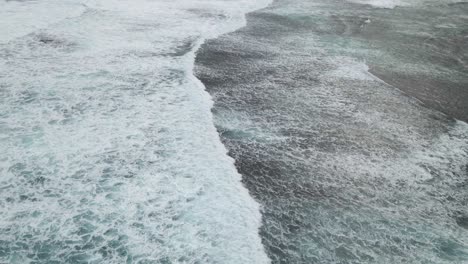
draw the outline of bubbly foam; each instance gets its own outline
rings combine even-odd
[[[258,206],[240,182],[240,176],[219,140],[210,111],[212,103],[202,84],[192,75],[194,52],[203,40],[243,26],[245,12],[267,5],[267,1],[194,1],[188,0],[166,1],[48,1],[0,2],[0,20],[10,26],[0,28],[0,148],[3,153],[0,159],[0,207],[0,262],[17,263],[45,262],[50,263],[133,263],[269,263],[258,235],[261,217]]]
[[[426,5],[428,4],[433,5],[443,4],[456,3],[462,2],[463,1],[451,0],[436,1],[432,0],[380,0],[348,0],[348,1],[361,4],[366,4],[382,8],[388,8],[392,9],[398,6],[404,7],[405,6]]]

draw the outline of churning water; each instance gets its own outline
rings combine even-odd
[[[233,0],[0,0],[0,263],[270,263],[462,263],[468,261],[468,167],[468,124],[454,119],[467,120],[468,4],[449,0],[277,0],[267,8],[249,14],[246,26],[244,14],[266,6],[269,1]],[[195,53],[206,39],[211,39],[200,49],[195,70],[202,83],[192,73]]]
[[[240,177],[219,138],[212,121],[210,110],[212,103],[202,84],[192,75],[194,52],[203,40],[243,26],[245,12],[267,5],[265,1],[179,0],[172,1],[62,0],[38,1],[0,1],[0,263],[268,263],[258,233],[260,218],[259,207],[240,182]]]

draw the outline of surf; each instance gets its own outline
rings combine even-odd
[[[219,139],[210,112],[212,101],[192,72],[195,53],[202,41],[244,26],[244,13],[265,6],[267,1],[139,1],[115,1],[47,1],[3,2],[0,11],[1,22],[12,27],[2,31],[0,49],[1,66],[0,147],[3,153],[1,158],[0,203],[3,209],[0,213],[0,262],[17,263],[43,262],[52,263],[75,262],[102,263],[144,262],[269,263],[258,233],[261,222],[260,208],[241,183],[241,178]],[[23,22],[25,31],[16,32],[11,28],[20,28]]]

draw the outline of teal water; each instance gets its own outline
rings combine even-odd
[[[261,220],[259,206],[240,182],[240,177],[219,138],[214,126],[210,110],[212,102],[201,83],[192,74],[194,53],[202,41],[243,26],[245,12],[267,5],[261,1],[230,1],[70,0],[12,1],[0,0],[0,263],[17,264],[96,263],[159,263],[269,263],[258,233]]]

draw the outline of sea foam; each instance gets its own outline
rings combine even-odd
[[[205,38],[211,38],[245,25],[244,13],[266,5],[268,1],[190,1],[186,0],[168,1],[49,1],[1,2],[0,14],[2,22],[0,50],[0,171],[2,176],[0,180],[0,262],[15,263],[45,262],[50,263],[172,263],[269,263],[257,232],[262,220],[258,204],[251,198],[217,134],[210,111],[212,100],[192,72],[195,51]]]
[[[398,6],[401,7],[409,6],[426,5],[438,5],[443,4],[458,3],[463,1],[451,0],[441,0],[443,1],[437,0],[439,1],[433,0],[379,0],[348,0],[348,1],[361,4],[366,4],[381,8],[388,8],[392,9]]]

